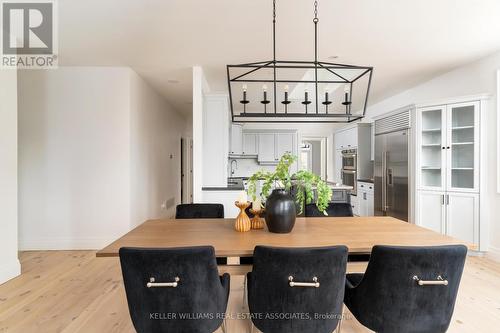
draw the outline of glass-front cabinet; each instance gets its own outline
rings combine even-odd
[[[479,137],[479,102],[471,102],[440,106],[421,108],[418,113],[418,151],[417,155],[418,165],[418,185],[420,190],[454,191],[461,192],[478,192],[479,186],[479,176],[478,169],[479,149],[478,145]]]
[[[446,154],[443,148],[446,144],[446,134],[445,130],[446,118],[446,107],[439,106],[422,109],[420,111],[420,145],[419,149],[420,163],[420,183],[422,188],[438,190],[442,190],[445,185],[444,183],[445,179],[444,175],[446,166],[445,161]]]

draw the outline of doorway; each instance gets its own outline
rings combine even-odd
[[[326,147],[327,137],[303,137],[300,147],[299,166],[300,169],[310,171],[319,176],[324,180],[328,179],[327,178],[327,160]]]
[[[193,142],[192,138],[181,138],[181,188],[181,197],[182,203],[193,203],[193,172],[192,168],[193,152]]]

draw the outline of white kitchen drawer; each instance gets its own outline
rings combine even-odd
[[[366,192],[370,194],[373,194],[374,192],[374,184],[372,183],[364,182],[360,182],[358,181],[357,191],[358,193],[362,192]]]

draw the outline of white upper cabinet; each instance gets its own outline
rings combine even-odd
[[[207,95],[204,103],[203,112],[203,160],[204,164],[203,171],[203,186],[227,186],[228,168],[228,161],[227,157],[229,148],[228,141],[229,134],[227,130],[224,131],[220,130],[221,126],[227,129],[229,126],[229,116],[228,118],[229,106],[227,96],[221,95]]]
[[[258,162],[265,164],[276,164],[285,153],[297,154],[296,133],[258,133]]]
[[[238,124],[232,124],[230,128],[230,147],[229,154],[232,155],[241,155],[243,151],[243,136],[242,125]]]
[[[259,148],[258,159],[259,162],[268,163],[274,163],[278,161],[275,154],[275,133],[262,133],[257,136],[259,137],[258,144]]]
[[[470,102],[418,109],[418,151],[417,155],[418,163],[418,183],[419,189],[426,190],[471,192],[479,192],[479,172],[478,168],[479,152],[479,102]]]
[[[419,164],[420,174],[420,189],[444,191],[445,187],[445,177],[444,177],[446,165],[445,156],[446,158],[446,106],[436,106],[422,109],[419,109],[418,115],[419,119],[419,126],[420,136],[419,141],[420,145],[418,154],[420,162]]]
[[[257,155],[258,153],[258,138],[257,140],[258,135],[254,133],[243,133],[243,144],[242,155]]]
[[[294,138],[295,134],[291,133],[278,133],[280,134],[276,134],[276,158],[279,160],[285,153],[289,153],[291,154],[295,152],[294,145],[295,145]]]
[[[447,113],[448,117],[447,121],[448,133],[447,156],[449,171],[447,174],[447,191],[466,191],[477,192],[479,183],[479,172],[478,168],[479,152],[479,129],[478,125],[479,121],[479,102],[473,102],[471,103],[465,103],[449,105],[447,109]]]
[[[358,131],[357,127],[355,127],[335,133],[334,139],[335,143],[335,149],[338,150],[354,149],[357,148],[358,144]]]

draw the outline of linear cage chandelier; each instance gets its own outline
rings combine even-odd
[[[314,61],[284,61],[276,59],[276,0],[273,0],[273,27],[272,31],[273,47],[273,60],[234,65],[227,65],[227,75],[232,118],[233,122],[246,122],[319,123],[347,123],[362,119],[365,115],[372,76],[373,67],[349,65],[318,61],[318,2],[314,1]]]

